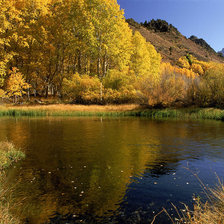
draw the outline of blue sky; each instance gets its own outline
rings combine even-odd
[[[180,32],[187,37],[194,35],[205,40],[217,51],[221,50],[224,46],[224,0],[118,0],[118,2],[125,11],[125,18],[132,18],[139,22],[144,22],[145,20],[158,19],[163,19],[177,27]]]

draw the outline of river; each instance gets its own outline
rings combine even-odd
[[[7,140],[11,141],[26,152],[26,159],[17,163],[8,170],[6,181],[7,188],[14,189],[11,196],[17,205],[13,210],[14,214],[22,219],[24,223],[38,224],[53,223],[150,223],[155,215],[165,207],[172,218],[178,217],[171,204],[172,203],[181,210],[185,207],[181,203],[185,203],[192,208],[194,201],[193,196],[201,195],[202,200],[207,200],[202,188],[214,187],[218,182],[217,177],[224,179],[224,123],[215,121],[184,121],[166,120],[160,121],[137,118],[53,118],[0,118],[0,141]],[[168,216],[164,214],[157,217],[155,223],[170,223]],[[200,186],[197,176],[202,181],[204,186]]]

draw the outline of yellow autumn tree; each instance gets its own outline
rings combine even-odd
[[[10,76],[9,77],[7,81],[7,85],[6,92],[7,96],[13,98],[14,103],[17,103],[18,98],[22,97],[26,92],[27,89],[31,87],[30,86],[25,80],[23,77],[22,72],[21,74],[17,68],[13,68],[9,73]]]
[[[148,99],[151,92],[157,85],[160,79],[160,70],[161,58],[160,54],[156,52],[155,48],[148,41],[147,43],[145,39],[139,32],[135,32],[133,36],[133,53],[131,58],[130,67],[130,73],[132,73],[133,72],[136,77],[136,83],[134,84],[137,91],[139,91],[139,95],[143,103],[148,103]]]
[[[137,78],[138,77],[152,77],[155,81],[159,79],[159,75],[161,58],[160,54],[158,54],[153,46],[148,42],[147,43],[145,39],[139,32],[135,32],[133,36],[133,53],[131,58],[131,62],[130,66]]]
[[[5,75],[6,77],[7,66],[10,61],[15,53],[10,49],[10,42],[13,37],[13,31],[15,27],[14,24],[18,19],[15,12],[16,11],[14,7],[13,6],[13,2],[8,0],[0,0],[0,87],[2,87],[4,83]]]
[[[3,89],[0,89],[0,99],[2,99],[6,97],[5,92]]]
[[[107,73],[110,68],[121,70],[128,66],[130,58],[132,51],[132,44],[131,40],[132,36],[132,32],[127,23],[125,22],[124,13],[120,8],[116,0],[86,0],[89,9],[87,12],[91,17],[91,23],[93,27],[93,45],[91,51],[92,57],[95,58],[95,67],[97,74],[99,78],[105,77]]]
[[[139,96],[145,102],[155,105],[167,100],[166,105],[185,99],[187,89],[192,85],[192,96],[196,95],[196,90],[200,88],[198,83],[219,83],[221,76],[211,76],[207,79],[208,72],[215,71],[218,66],[218,72],[222,71],[217,63],[211,62],[203,62],[188,54],[180,58],[175,67],[170,64],[161,63],[161,57],[152,44],[148,42],[139,32],[132,32],[125,20],[124,14],[116,0],[7,0],[0,0],[0,85],[1,95],[7,94],[15,100],[26,92],[26,84],[30,83],[29,93],[35,96],[39,95],[48,97],[48,93],[56,97],[65,92],[70,95],[65,89],[70,89],[73,93],[81,81],[82,86],[87,86],[88,92],[80,91],[80,96],[84,101],[97,102],[113,102],[117,103],[134,101]],[[20,72],[14,69],[7,77],[7,71],[13,67],[18,68]],[[69,81],[77,85],[68,85]]]
[[[14,10],[11,14],[17,19],[13,20],[13,29],[10,33],[11,37],[8,49],[15,53],[11,62],[11,66],[16,67],[23,73],[27,81],[32,84],[31,93],[37,92],[41,95],[45,94],[47,98],[49,91],[55,95],[60,94],[64,78],[69,78],[77,72],[81,75],[86,74],[90,75],[97,74],[101,79],[107,75],[110,69],[116,69],[121,71],[129,65],[130,57],[132,53],[132,32],[125,20],[124,13],[120,8],[116,0],[23,0],[17,1],[1,0],[12,6]],[[41,87],[37,88],[37,83],[41,83]],[[7,5],[6,11],[10,8]]]

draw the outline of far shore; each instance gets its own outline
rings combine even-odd
[[[89,116],[112,117],[146,117],[154,119],[164,119],[168,118],[181,119],[202,119],[219,120],[224,121],[224,110],[215,108],[200,108],[196,107],[180,108],[164,108],[160,109],[150,108],[136,104],[118,105],[79,105],[63,104],[41,105],[26,105],[28,106],[21,105],[17,106],[8,104],[0,106],[0,116],[15,116],[13,117],[22,116],[34,117],[45,116]]]

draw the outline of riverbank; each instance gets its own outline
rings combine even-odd
[[[224,110],[213,108],[182,108],[152,109],[148,109],[139,105],[132,104],[130,105],[105,105],[107,106],[93,105],[88,106],[82,105],[74,105],[58,104],[53,105],[48,105],[26,106],[10,106],[8,105],[4,106],[0,106],[0,116],[15,116],[13,117],[22,116],[38,117],[41,116],[89,116],[112,117],[125,117],[129,116],[134,117],[146,117],[156,119],[170,118],[183,119],[203,119],[220,120],[224,120]]]
[[[13,216],[10,211],[15,206],[11,199],[8,200],[8,195],[10,195],[10,189],[5,190],[4,186],[5,178],[5,170],[10,167],[13,163],[24,158],[25,158],[25,154],[15,147],[12,143],[8,142],[0,142],[0,223],[15,224],[19,224],[20,220]]]

